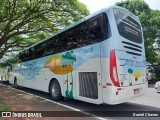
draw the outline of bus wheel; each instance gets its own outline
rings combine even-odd
[[[18,88],[17,79],[15,76],[14,81],[14,87],[17,88]]]
[[[61,93],[61,89],[58,81],[56,80],[52,80],[54,81],[51,81],[49,88],[49,92],[53,100],[58,101],[63,100],[62,94]]]

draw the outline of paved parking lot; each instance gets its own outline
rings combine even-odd
[[[17,90],[13,88],[5,86],[1,84],[0,85],[0,99],[1,99],[6,103],[11,106],[11,111],[44,111],[46,113],[45,111],[52,111],[48,113],[48,114],[52,114],[50,113],[53,112],[53,114],[58,113],[55,111],[59,111],[58,115],[59,114],[63,114],[61,116],[65,115],[67,113],[72,114],[72,112],[70,112],[75,110],[70,109],[60,105],[55,102],[55,103],[51,101],[46,100],[41,98],[19,90]],[[97,118],[89,117],[48,117],[46,118],[21,118],[21,120],[54,120],[54,119],[59,120],[59,119],[61,120],[65,119],[63,120],[70,119],[68,120],[74,119],[81,120],[83,119],[88,120],[92,120]],[[17,120],[17,118],[5,118],[5,120]],[[84,114],[80,112],[80,114]],[[74,112],[73,113],[74,115]]]

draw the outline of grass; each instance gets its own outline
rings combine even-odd
[[[3,119],[1,116],[1,112],[7,111],[11,110],[10,109],[9,105],[5,104],[1,99],[0,101],[0,120],[4,120]]]
[[[0,101],[0,111],[9,111],[10,107],[7,105],[1,100]]]

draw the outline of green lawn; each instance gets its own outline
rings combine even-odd
[[[1,116],[2,113],[1,112],[5,111],[9,111],[10,109],[11,108],[7,105],[1,100],[0,101],[0,120],[4,120],[3,119]]]

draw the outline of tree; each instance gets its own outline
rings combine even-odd
[[[142,0],[124,0],[126,1],[122,1],[115,4],[122,7],[123,7],[127,9],[133,13],[134,14],[138,16],[141,22],[143,30],[144,37],[145,43],[145,47],[146,59],[150,67],[154,69],[153,70],[156,74],[156,76],[160,78],[160,69],[158,69],[160,64],[160,62],[158,58],[158,54],[160,51],[160,17],[160,11],[158,10],[154,10],[150,9],[148,4]]]
[[[62,28],[71,24],[72,23],[89,14],[89,13],[85,5],[81,3],[76,0],[0,0],[0,25],[1,23],[0,30],[0,58],[1,58],[8,52],[16,51],[22,49],[23,49],[44,38],[52,33],[57,31]]]

